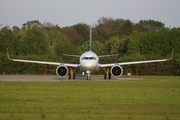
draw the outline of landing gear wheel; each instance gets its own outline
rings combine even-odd
[[[75,74],[73,74],[73,78],[75,81]]]
[[[91,76],[87,76],[87,80],[91,80]]]
[[[105,77],[107,77],[105,73],[104,75],[104,79],[108,79]]]
[[[111,74],[109,74],[109,79],[111,79]]]
[[[91,80],[91,76],[90,73],[92,72],[88,71],[86,72],[88,73],[87,80]]]
[[[71,74],[69,74],[69,81],[71,78]]]

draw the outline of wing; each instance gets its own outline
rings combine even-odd
[[[110,67],[116,64],[117,66],[117,64],[120,65],[127,65],[136,64],[149,63],[158,62],[162,62],[170,60],[171,59],[163,59],[159,60],[155,60],[141,61],[128,62],[116,63],[104,64],[100,64],[100,67]]]
[[[16,59],[12,59],[9,57],[9,53],[7,52],[8,59],[14,61],[21,62],[32,63],[43,64],[54,65],[58,65],[56,66],[61,65],[62,65],[62,64],[68,67],[79,67],[79,64],[70,64],[66,63],[52,62],[40,61],[28,60]]]
[[[110,67],[116,65],[126,65],[137,64],[148,63],[161,62],[167,61],[172,59],[173,55],[173,48],[172,50],[171,57],[168,59],[152,60],[143,61],[139,61],[129,62],[115,63],[105,64],[101,64],[98,66],[103,67]]]

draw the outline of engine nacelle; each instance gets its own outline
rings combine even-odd
[[[61,77],[66,76],[68,73],[68,68],[66,66],[62,65],[61,65],[57,67],[56,70],[56,74]]]
[[[118,77],[122,75],[123,73],[123,68],[122,67],[118,65],[114,65],[114,67],[113,65],[110,71],[111,73],[114,77]]]

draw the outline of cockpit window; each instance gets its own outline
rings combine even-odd
[[[89,57],[89,60],[95,60],[95,57]]]
[[[88,60],[88,57],[83,57],[82,60]]]
[[[96,60],[96,58],[94,57],[83,57],[82,60]]]

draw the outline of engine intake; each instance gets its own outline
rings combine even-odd
[[[113,76],[118,77],[122,75],[123,73],[123,68],[122,67],[118,65],[114,65],[113,67],[112,65],[111,71],[110,71]]]
[[[68,73],[68,68],[66,66],[62,65],[61,65],[57,67],[56,70],[56,74],[61,77],[66,76]]]

